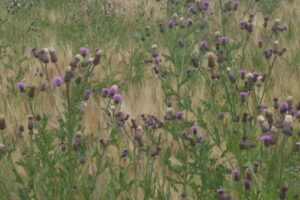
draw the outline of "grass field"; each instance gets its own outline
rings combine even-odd
[[[79,200],[84,199],[126,199],[184,200],[188,199],[249,200],[299,199],[300,177],[300,78],[300,2],[296,0],[77,0],[70,1],[55,0],[0,0],[0,189],[0,199],[40,200],[47,199]]]

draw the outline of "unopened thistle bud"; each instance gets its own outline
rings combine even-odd
[[[103,53],[103,51],[99,48],[98,47],[95,51],[95,55],[93,60],[93,64],[96,65],[98,65],[100,62],[101,57]]]
[[[28,116],[28,126],[27,126],[29,131],[30,131],[31,134],[33,134],[34,124],[34,119],[31,115],[29,118]]]
[[[56,63],[58,59],[57,60],[57,56],[54,48],[49,48],[50,55],[50,59],[52,63]]]
[[[214,68],[216,66],[215,59],[215,55],[211,52],[210,51],[207,55],[208,63],[208,67],[210,68]]]
[[[151,46],[152,56],[153,57],[157,57],[158,55],[158,49],[156,44],[154,44]]]
[[[266,17],[264,19],[263,26],[265,29],[268,25],[268,17]]]
[[[69,83],[73,75],[71,67],[68,67],[65,72],[64,79],[65,82],[68,83]]]
[[[29,87],[28,93],[28,97],[31,98],[33,98],[35,95],[35,87],[31,86],[33,87]]]
[[[0,130],[4,130],[6,128],[6,124],[5,117],[4,115],[0,115]]]

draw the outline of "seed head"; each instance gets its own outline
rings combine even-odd
[[[52,63],[56,63],[58,59],[57,60],[57,56],[54,48],[49,48],[50,55],[50,59]]]

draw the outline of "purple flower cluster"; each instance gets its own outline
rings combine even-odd
[[[111,87],[107,88],[103,88],[101,91],[101,95],[104,97],[108,97],[112,99],[115,104],[119,104],[121,103],[123,98],[122,99],[122,95],[118,92],[118,85],[112,85]]]

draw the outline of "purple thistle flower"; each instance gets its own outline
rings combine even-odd
[[[82,56],[82,57],[86,57],[88,55],[89,51],[89,49],[85,47],[81,47],[83,48],[80,48],[80,52]]]
[[[220,40],[220,44],[222,45],[226,45],[229,41],[229,38],[226,36],[221,36],[219,40]]]
[[[62,85],[63,81],[63,78],[59,76],[55,76],[53,79],[53,83],[57,86],[58,86],[58,87]]]
[[[171,28],[177,25],[177,23],[176,19],[170,19],[168,22],[168,26]]]
[[[107,97],[109,93],[109,89],[107,88],[103,88],[101,91],[102,98],[103,97]]]
[[[264,142],[264,144],[266,147],[270,145],[272,138],[272,136],[268,133],[262,136],[261,137],[260,139]]]
[[[108,90],[108,94],[111,96],[114,96],[118,91],[118,86],[116,85],[111,86]]]
[[[294,117],[295,115],[296,117],[297,111],[296,109],[295,109],[291,109],[289,112],[290,115]]]
[[[244,187],[246,190],[250,189],[251,185],[251,179],[250,181],[247,177],[245,180],[244,178],[243,184],[244,182]]]
[[[206,0],[203,0],[197,3],[199,4],[197,6],[199,11],[204,11],[208,10],[209,4],[210,3]]]
[[[120,93],[116,93],[113,97],[113,99],[114,103],[118,104],[122,102],[122,95]]]
[[[191,125],[191,129],[193,134],[197,134],[198,130],[199,127],[197,125],[193,125],[192,127]]]
[[[245,102],[248,95],[248,93],[246,92],[240,92],[240,96],[241,102]]]
[[[199,45],[199,49],[202,51],[208,50],[208,45],[206,41],[201,41]]]
[[[187,13],[190,15],[193,15],[197,13],[197,12],[193,6],[189,6],[187,9]]]
[[[240,75],[241,79],[245,79],[246,77],[246,70],[242,69],[240,69]]]
[[[270,134],[266,134],[262,136],[261,135],[261,140],[264,142],[269,142],[271,139],[271,135]]]
[[[282,112],[282,114],[287,112],[289,107],[288,103],[286,102],[281,103],[279,106],[279,110],[281,114]]]
[[[183,117],[183,112],[181,111],[177,111],[176,114],[175,114],[177,119],[182,119]]]
[[[21,92],[24,92],[25,90],[25,83],[22,81],[21,81],[17,83],[16,86]]]
[[[231,174],[232,177],[234,181],[239,181],[240,175],[240,173],[238,169],[232,169]]]

